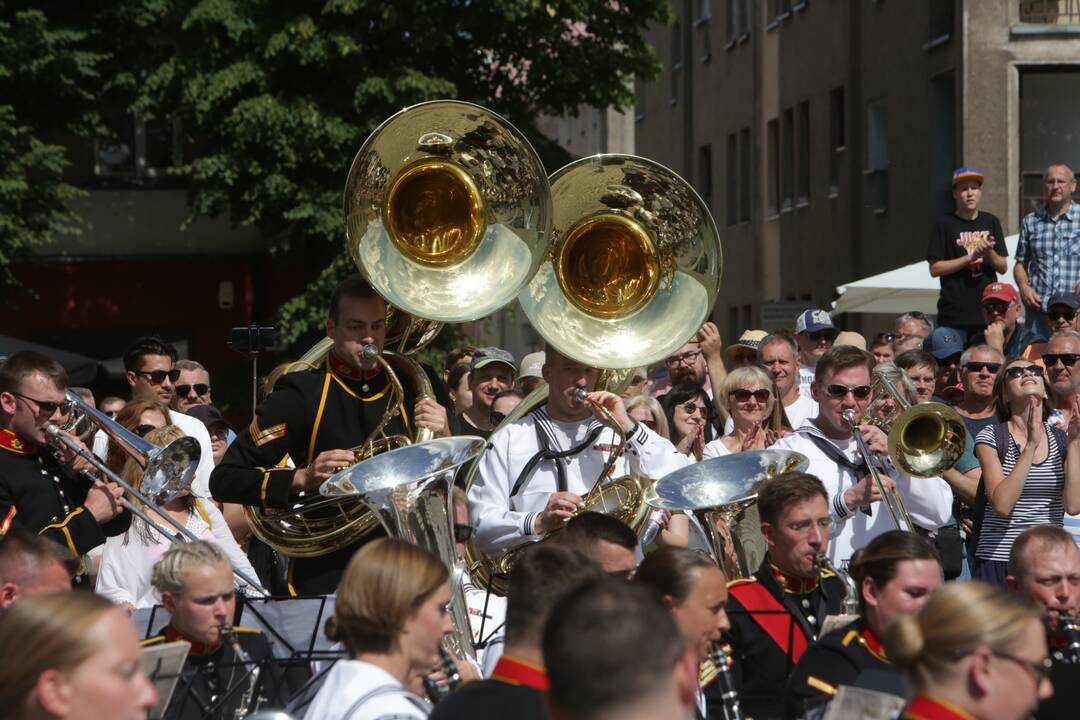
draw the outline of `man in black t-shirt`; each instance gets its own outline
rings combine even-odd
[[[456,434],[481,436],[486,440],[495,429],[491,417],[493,398],[514,386],[516,366],[513,356],[507,351],[496,347],[476,348],[473,355],[469,377],[469,387],[472,392],[473,401],[471,406],[462,413],[456,416],[457,430]]]
[[[938,324],[962,330],[969,340],[986,326],[981,307],[982,292],[986,285],[997,282],[997,274],[1006,272],[1007,251],[1001,226],[997,216],[978,210],[984,176],[978,168],[962,167],[953,172],[952,191],[955,207],[954,212],[939,219],[932,230],[927,252],[931,275],[940,278],[941,290],[938,303]]]

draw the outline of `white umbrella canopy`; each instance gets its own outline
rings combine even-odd
[[[851,282],[837,287],[838,299],[832,303],[832,315],[847,313],[878,313],[896,315],[910,311],[918,310],[930,315],[936,315],[940,284],[939,279],[930,275],[928,262],[922,261]],[[1014,258],[1019,235],[1006,236],[1005,242],[1009,253],[1007,271],[1001,280],[1014,284],[1013,276]]]

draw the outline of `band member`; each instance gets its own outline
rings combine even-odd
[[[386,330],[386,303],[361,276],[355,274],[338,285],[331,297],[325,333],[335,342],[324,364],[311,370],[288,373],[279,380],[273,393],[259,406],[251,426],[237,437],[211,476],[211,492],[216,500],[267,508],[286,508],[298,492],[317,492],[321,483],[342,468],[355,464],[354,448],[364,442],[378,426],[392,394],[387,377],[375,361],[365,357],[362,350],[370,344],[382,351]],[[397,414],[384,429],[385,434],[412,434],[419,426],[431,429],[437,437],[448,434],[446,407],[449,401],[434,371],[424,368],[440,402],[429,399],[415,401],[416,390],[400,372],[405,397]],[[356,549],[356,544],[314,558],[292,559],[288,570],[289,592],[296,594],[332,594],[345,566]]]
[[[692,650],[684,647],[682,638],[670,612],[654,594],[636,584],[608,577],[576,587],[556,604],[544,628],[542,645],[549,676],[548,706],[552,720],[654,720],[658,718],[685,720],[693,719],[697,681],[697,661]]]
[[[68,386],[67,372],[57,361],[39,353],[22,350],[9,356],[0,367],[0,536],[14,527],[45,535],[68,549],[75,558],[106,542],[105,537],[122,534],[130,524],[131,516],[118,504],[123,492],[117,485],[94,482],[79,474],[92,466],[69,450],[53,451],[46,430],[49,425],[61,425],[66,418],[65,392]]]
[[[871,354],[851,346],[836,346],[824,352],[816,364],[811,393],[820,408],[817,417],[804,423],[792,434],[778,441],[774,447],[799,452],[809,457],[808,472],[820,479],[828,492],[830,515],[835,527],[827,551],[828,558],[838,567],[843,567],[857,548],[864,546],[875,537],[894,528],[889,511],[878,503],[883,499],[858,448],[844,413],[850,410],[857,419],[862,417],[871,399]],[[866,446],[879,466],[879,473],[886,491],[894,490],[901,495],[914,524],[926,530],[934,530],[950,520],[952,509],[952,491],[940,478],[912,478],[894,467],[888,457],[888,439],[885,431],[874,425],[864,424],[857,426]]]
[[[736,687],[747,715],[759,719],[780,717],[782,713],[782,691],[794,667],[811,643],[815,641],[825,617],[840,611],[845,593],[844,582],[831,572],[820,568],[818,559],[829,542],[830,520],[825,487],[815,476],[802,473],[786,473],[763,481],[758,490],[758,504],[762,530],[768,550],[764,561],[752,578],[732,581],[728,587],[727,613],[732,627],[723,640],[730,646]]]
[[[665,547],[650,553],[643,561],[634,577],[634,581],[651,589],[669,608],[677,624],[686,649],[694,654],[699,668],[699,686],[696,696],[698,718],[724,717],[720,708],[712,709],[707,707],[705,691],[716,680],[720,670],[710,660],[711,651],[731,625],[725,609],[728,595],[725,576],[713,561],[701,553],[681,547]]]
[[[440,643],[454,629],[448,606],[451,597],[448,571],[439,559],[426,550],[396,539],[382,538],[365,545],[350,560],[336,595],[335,616],[327,622],[326,634],[331,641],[343,643],[350,657],[335,664],[305,715],[306,720],[372,720],[385,717],[421,720],[429,715],[430,705],[408,690],[416,676],[428,673],[440,657]]]
[[[476,544],[484,552],[495,552],[559,528],[582,504],[582,498],[601,476],[605,464],[617,444],[613,431],[602,426],[605,416],[601,409],[609,411],[628,438],[624,453],[615,463],[614,476],[632,473],[657,478],[688,463],[673,445],[627,415],[621,398],[613,393],[594,390],[600,371],[565,356],[549,345],[542,373],[551,390],[546,404],[492,435],[488,449],[481,458],[478,474],[470,491]],[[589,392],[583,403],[574,395],[579,391]]]
[[[200,540],[173,545],[154,567],[152,581],[170,615],[169,624],[154,636],[143,642],[144,648],[181,639],[191,644],[181,677],[164,716],[168,720],[187,720],[242,717],[259,708],[283,707],[290,691],[272,659],[271,645],[258,629],[233,627],[236,605],[232,567],[226,554],[214,543]]]
[[[0,612],[9,609],[15,602],[28,597],[49,593],[70,592],[72,588],[72,578],[77,570],[77,563],[68,549],[45,537],[22,529],[15,529],[0,537]]]
[[[895,688],[898,695],[903,695],[903,681],[884,653],[881,640],[887,627],[898,615],[915,612],[942,583],[942,570],[935,547],[929,540],[917,534],[900,531],[891,531],[874,539],[868,546],[857,553],[851,565],[850,574],[859,592],[859,619],[854,623],[836,629],[823,636],[802,655],[788,683],[784,698],[786,717],[799,719],[807,710],[830,701],[841,685],[873,686],[873,689]]]
[[[515,563],[510,575],[509,585],[505,648],[489,679],[467,684],[438,703],[431,715],[432,720],[455,720],[462,717],[471,720],[502,720],[510,716],[517,720],[544,720],[547,716],[545,709],[545,696],[548,684],[541,644],[541,633],[555,603],[569,591],[583,583],[601,577],[602,573],[597,564],[578,552],[552,543],[544,543],[528,548]]]
[[[144,671],[135,629],[123,609],[89,592],[43,594],[28,602],[20,602],[0,616],[0,647],[6,653],[0,665],[0,715],[14,720],[143,720],[157,701],[158,693]]]
[[[934,593],[917,613],[899,616],[886,632],[884,642],[886,653],[895,666],[903,670],[916,693],[901,716],[904,720],[1018,720],[1029,717],[1041,700],[1051,697],[1054,689],[1048,678],[1051,666],[1039,610],[1018,596],[980,581],[948,583]]]

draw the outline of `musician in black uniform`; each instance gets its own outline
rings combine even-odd
[[[829,542],[830,520],[826,489],[816,477],[803,473],[786,473],[765,481],[758,487],[758,504],[762,531],[768,549],[764,561],[752,578],[736,580],[729,584],[727,610],[731,628],[724,636],[724,641],[730,646],[735,682],[746,715],[761,720],[782,717],[782,691],[795,665],[809,646],[817,637],[825,617],[840,611],[845,592],[843,581],[831,572],[820,568],[817,561]],[[719,699],[711,686],[705,690],[709,717],[722,717],[716,709]]]
[[[1008,566],[1007,585],[1042,611],[1047,634],[1047,643],[1053,663],[1051,678],[1055,689],[1054,696],[1040,704],[1036,717],[1042,720],[1076,717],[1077,700],[1080,693],[1080,633],[1075,626],[1080,599],[1080,552],[1070,534],[1061,527],[1046,525],[1030,528],[1019,535],[1011,548]]]
[[[353,448],[361,445],[378,426],[392,394],[387,378],[376,362],[363,357],[363,348],[370,344],[382,350],[386,332],[386,303],[361,276],[354,275],[340,283],[331,297],[325,333],[335,342],[324,364],[316,368],[283,375],[272,393],[258,408],[251,426],[236,438],[211,476],[210,489],[215,500],[271,508],[287,508],[291,498],[301,491],[316,492],[321,484],[338,470],[355,463]],[[405,396],[396,415],[383,430],[386,435],[405,434],[411,437],[419,426],[430,429],[437,436],[449,435],[446,408],[449,402],[440,380],[430,368],[424,368],[438,401],[427,399],[416,402],[416,391],[403,373],[399,373]],[[358,543],[315,558],[291,559],[287,582],[291,594],[324,594],[333,592]]]
[[[57,361],[39,353],[23,350],[9,356],[0,367],[0,536],[17,527],[40,534],[66,547],[76,559],[105,541],[105,537],[122,534],[130,524],[130,514],[118,504],[123,491],[114,484],[95,483],[79,473],[92,467],[70,450],[55,452],[50,446],[46,428],[49,424],[62,425],[66,417],[65,392],[68,386],[67,372]]]
[[[800,718],[808,710],[828,702],[842,685],[854,685],[906,697],[908,693],[901,674],[889,662],[882,647],[884,631],[897,615],[915,612],[942,583],[942,569],[934,545],[924,537],[911,532],[891,531],[876,538],[854,555],[849,572],[859,592],[859,617],[855,622],[839,627],[824,635],[803,654],[789,680],[784,697],[785,711],[788,718]]]
[[[233,574],[228,558],[217,545],[206,541],[193,541],[172,546],[154,568],[152,583],[161,594],[163,604],[170,614],[169,624],[143,643],[144,648],[181,639],[192,644],[165,716],[166,720],[195,720],[242,717],[260,708],[283,708],[293,683],[285,682],[280,669],[273,661],[271,645],[258,629],[232,627],[236,604]]]

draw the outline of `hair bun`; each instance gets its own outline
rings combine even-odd
[[[900,615],[891,624],[886,632],[885,645],[889,661],[901,668],[912,667],[917,663],[925,648],[925,640],[921,626],[916,616],[912,615]]]
[[[324,625],[324,632],[328,640],[332,642],[341,642],[342,638],[340,637],[339,628],[335,617],[333,616],[327,619]]]

